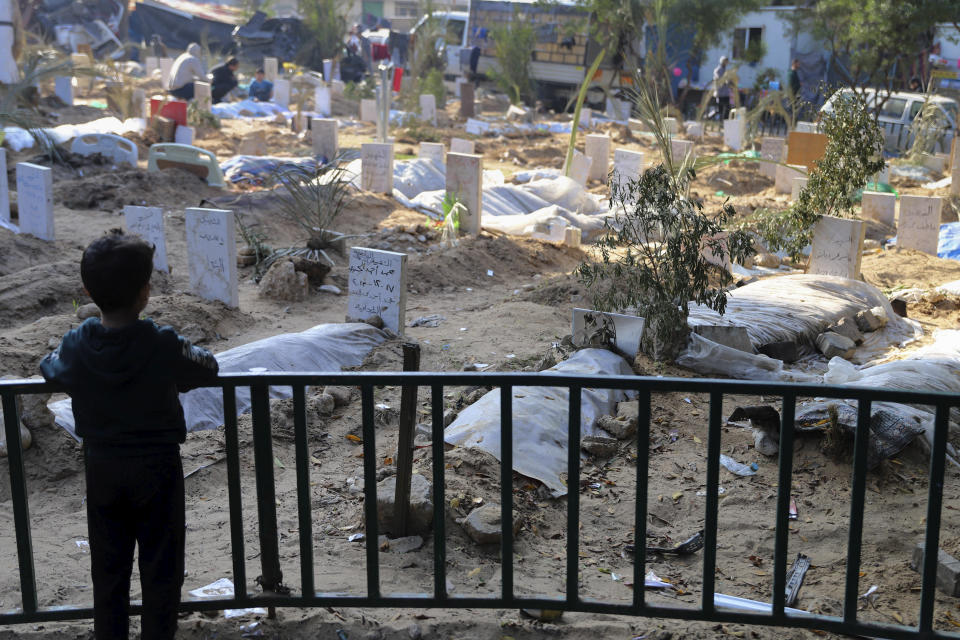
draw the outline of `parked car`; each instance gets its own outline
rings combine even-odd
[[[909,148],[913,143],[915,132],[911,126],[920,113],[928,100],[937,106],[932,122],[942,132],[937,137],[936,145],[933,151],[944,153],[949,152],[954,132],[957,128],[958,114],[960,107],[955,100],[945,96],[906,92],[891,92],[888,97],[884,91],[880,94],[878,120],[884,130],[887,147],[891,149],[902,150]],[[841,94],[852,95],[853,89],[842,89],[829,98],[821,108],[821,112],[831,112],[833,104]],[[869,108],[876,113],[878,100],[876,89],[869,88],[864,93]]]

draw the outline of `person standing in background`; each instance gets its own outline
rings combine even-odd
[[[731,91],[727,81],[723,79],[727,69],[728,59],[726,56],[721,56],[718,64],[713,73],[714,97],[720,119],[723,120],[727,118],[730,108],[730,99]]]

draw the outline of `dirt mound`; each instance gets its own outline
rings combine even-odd
[[[5,276],[38,264],[48,264],[63,256],[63,248],[51,243],[30,236],[16,234],[0,227],[0,277]],[[79,251],[76,257],[79,261]]]
[[[199,205],[202,199],[215,197],[223,192],[218,188],[209,187],[203,179],[183,169],[169,169],[159,172],[145,172],[138,170],[130,170],[107,173],[99,176],[55,182],[54,199],[70,209],[95,209],[103,211],[120,211],[126,205],[144,205],[148,203],[161,202],[170,207]]]
[[[565,310],[569,309],[570,305],[581,306],[590,304],[589,291],[573,275],[567,274],[543,282],[531,290],[523,292],[519,297],[521,300],[558,308]]]
[[[84,305],[91,300],[83,292],[76,261],[62,261],[49,264],[36,265],[14,273],[0,277],[0,327],[7,327],[44,316],[69,312],[75,303]]]
[[[410,260],[407,285],[421,293],[441,288],[480,285],[493,282],[500,283],[545,272],[569,271],[579,264],[583,253],[577,249],[521,238],[481,236],[477,238],[463,238],[456,247],[442,249]]]
[[[721,191],[730,196],[751,195],[760,193],[772,186],[771,180],[760,173],[758,164],[753,162],[737,162],[730,165],[722,164],[708,168],[699,173],[694,186],[699,187],[705,186],[711,193]]]
[[[943,284],[960,279],[960,262],[948,259],[941,258],[915,250],[891,250],[865,255],[862,260],[861,271],[865,281],[885,291],[916,287],[926,289],[934,288]]]
[[[218,341],[239,331],[250,328],[255,322],[254,318],[247,314],[218,302],[206,300],[187,294],[172,294],[153,296],[144,311],[145,316],[151,318],[159,325],[169,325],[196,344]]]

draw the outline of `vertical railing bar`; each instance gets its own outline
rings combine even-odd
[[[646,534],[648,486],[649,452],[649,435],[651,411],[651,395],[649,389],[637,389],[638,405],[636,495],[634,534],[634,547],[633,605],[638,611],[645,606],[645,584]]]
[[[8,392],[2,392],[2,403],[13,510],[23,612],[32,613],[37,610],[38,604],[28,499],[21,441],[19,417],[16,404],[16,394]]]
[[[779,460],[779,472],[774,555],[774,584],[772,617],[782,619],[784,615],[786,579],[786,559],[788,546],[789,506],[791,493],[796,395],[784,394],[782,408]]]
[[[310,478],[310,458],[307,446],[307,436],[305,406],[305,387],[301,385],[293,386],[293,404],[298,506],[298,520],[301,568],[301,584],[303,596],[309,598],[315,597],[312,521]]]
[[[512,511],[513,497],[513,425],[512,402],[513,387],[505,384],[501,389],[501,550],[502,597],[505,607],[510,607],[514,599],[513,560],[513,515]]]
[[[857,617],[857,611],[859,587],[859,574],[861,563],[861,554],[863,531],[867,451],[871,419],[871,400],[861,399],[858,403],[858,412],[854,446],[854,454],[851,487],[851,499],[845,584],[844,623],[855,624]]]
[[[269,388],[265,383],[251,385],[251,407],[257,498],[258,520],[262,571],[259,582],[264,591],[273,592],[282,586],[282,574],[279,557],[279,546],[274,467],[274,460],[270,419]]]
[[[376,487],[376,459],[375,436],[373,387],[369,382],[361,386],[364,472],[366,554],[367,564],[367,598],[372,601],[380,598],[379,565],[379,554]]]
[[[228,499],[230,519],[231,550],[233,567],[234,589],[234,598],[241,599],[247,597],[247,589],[245,565],[241,483],[236,401],[236,386],[226,384],[223,388],[223,396],[225,439],[227,462]]]
[[[582,388],[578,386],[569,387],[568,428],[567,528],[566,587],[566,606],[575,606],[579,600],[579,535],[580,457]]]
[[[714,602],[717,546],[718,506],[719,462],[721,443],[722,409],[723,396],[721,392],[710,392],[709,423],[708,427],[707,456],[706,494],[704,539],[702,610],[706,612],[714,612]]]
[[[443,385],[435,383],[431,387],[432,417],[432,446],[434,513],[434,598],[441,601],[447,599],[445,560],[446,555],[445,522],[445,509],[446,505],[445,494],[444,429],[444,408]]]
[[[941,522],[947,438],[948,434],[950,407],[944,404],[937,404],[936,409],[929,476],[928,499],[922,580],[921,602],[918,631],[922,633],[930,632],[932,628],[935,603],[935,590],[938,567],[939,543]]]

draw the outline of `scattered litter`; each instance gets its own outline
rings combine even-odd
[[[648,546],[646,551],[672,555],[690,555],[703,548],[704,544],[704,540],[703,531],[701,530],[683,542],[673,547],[662,547]]]
[[[365,539],[365,535],[362,533],[356,533],[349,536],[348,539],[349,542],[355,542],[362,541]]]
[[[733,473],[740,476],[752,476],[756,474],[755,463],[752,465],[748,465],[738,462],[732,458],[724,454],[721,454],[719,460],[724,467]]]
[[[718,485],[717,491],[717,495],[720,496],[725,495],[726,491],[724,487],[719,487]],[[696,496],[700,497],[704,497],[707,495],[707,491],[705,489],[697,492]]]
[[[689,404],[692,404],[692,402],[690,398],[683,398],[683,401]]]
[[[877,596],[876,595],[879,589],[878,585],[872,585],[865,593],[860,595],[859,598],[867,601],[873,604],[875,601]]]
[[[664,581],[655,574],[652,570],[648,570],[645,576],[644,586],[650,588],[673,588],[673,585]]]
[[[88,540],[76,540],[76,545],[82,553],[89,553],[90,549]]]
[[[812,564],[809,557],[799,552],[797,557],[787,574],[786,579],[786,598],[785,602],[786,606],[792,606],[796,601],[806,573]]]
[[[325,284],[318,287],[319,291],[329,293],[336,295],[340,295],[342,292],[340,288],[335,285],[331,284]]]
[[[489,269],[487,271],[487,276],[489,277],[493,277],[494,275],[494,271]]]
[[[421,326],[434,328],[439,326],[446,318],[439,314],[429,314],[431,315],[421,316],[412,321],[408,326],[411,327],[416,327]]]
[[[715,593],[714,596],[714,606],[718,608],[730,609],[754,612],[759,613],[772,613],[772,604],[768,602],[761,602],[744,598]],[[791,615],[806,616],[810,616],[815,615],[810,612],[803,610],[785,607],[784,612]]]
[[[793,520],[798,520],[798,512],[796,503],[794,498],[791,496],[789,507],[788,519]]]
[[[234,585],[230,579],[226,578],[222,578],[206,586],[187,592],[192,596],[198,598],[225,598],[234,596]]]
[[[224,610],[224,617],[229,619],[251,615],[267,616],[268,611],[264,608],[255,607],[257,608],[233,609],[228,609]]]

